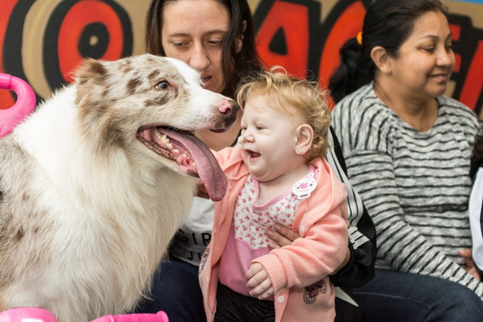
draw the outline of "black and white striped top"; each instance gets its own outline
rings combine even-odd
[[[329,130],[328,135],[329,146],[332,148],[327,151],[326,159],[340,180],[345,184],[347,191],[347,197],[346,202],[348,213],[348,219],[350,223],[349,236],[354,249],[357,249],[361,245],[367,242],[369,239],[357,229],[358,223],[362,218],[364,210],[363,207],[363,203],[358,193],[354,190],[343,169],[340,164],[335,152],[334,145],[334,139],[331,132]]]
[[[469,160],[475,135],[479,127],[475,114],[463,104],[445,96],[439,97],[439,114],[433,127],[428,132],[419,132],[403,121],[374,94],[372,83],[349,95],[337,104],[333,112],[333,126],[342,146],[349,177],[353,186],[359,193],[376,226],[378,251],[376,267],[394,269],[405,272],[442,277],[466,285],[483,298],[483,284],[478,282],[461,267],[465,260],[458,255],[458,249],[471,247],[471,235],[468,216],[468,200],[471,188],[471,180],[469,176]]]

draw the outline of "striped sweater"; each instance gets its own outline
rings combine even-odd
[[[469,158],[478,124],[475,114],[463,104],[445,96],[438,97],[439,113],[436,122],[428,132],[418,132],[402,120],[376,96],[371,83],[350,94],[337,104],[333,112],[333,126],[342,146],[343,154],[346,160],[349,179],[360,195],[376,227],[378,248],[376,266],[380,268],[390,268],[404,272],[441,277],[467,286],[483,298],[483,285],[462,269],[465,263],[458,253],[460,248],[471,248],[471,236],[468,214],[468,200],[471,188],[471,180],[469,176]]]

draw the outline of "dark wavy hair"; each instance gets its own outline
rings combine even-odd
[[[222,66],[225,77],[226,87],[222,94],[233,98],[235,90],[241,78],[254,72],[258,72],[263,68],[259,57],[256,51],[255,35],[252,16],[247,0],[215,0],[227,8],[230,15],[230,27],[223,41],[223,49]],[[153,0],[150,5],[147,13],[145,29],[145,40],[146,52],[157,55],[166,56],[162,43],[163,9],[167,3],[179,1],[180,0]],[[237,54],[236,45],[236,40],[243,34],[242,49]],[[246,21],[246,28],[243,33],[243,22]]]
[[[362,46],[356,38],[349,39],[344,45],[340,51],[340,64],[333,74],[330,78],[328,87],[335,102],[337,102],[360,87],[369,83],[374,79],[376,67],[371,57],[371,52],[374,47],[379,46],[383,47],[389,56],[393,57],[397,57],[401,46],[412,33],[416,20],[425,14],[431,12],[441,12],[446,15],[446,10],[439,0],[376,0],[370,4],[365,15],[362,33]]]

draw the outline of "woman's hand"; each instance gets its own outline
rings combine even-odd
[[[204,185],[200,180],[198,184],[197,185],[196,193],[195,196],[206,199],[210,199],[210,198],[205,186]]]
[[[476,279],[481,282],[481,277],[475,267],[474,262],[472,256],[472,250],[473,249],[469,248],[467,249],[460,249],[459,251],[459,255],[465,259],[466,266],[465,270]]]
[[[292,229],[285,226],[279,224],[275,224],[273,229],[268,228],[265,234],[270,240],[267,247],[271,250],[280,248],[284,246],[290,245],[296,239],[301,236],[296,232],[292,231]]]

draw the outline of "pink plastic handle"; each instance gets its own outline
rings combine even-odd
[[[7,310],[0,313],[0,322],[57,322],[56,318],[46,309],[34,307],[21,307]],[[104,316],[92,321],[93,322],[169,322],[166,312],[161,311],[156,314],[127,314],[114,316],[110,315]]]
[[[4,311],[0,313],[0,322],[57,322],[56,318],[48,311],[44,309],[35,307],[22,307],[18,308],[15,308]]]
[[[13,90],[17,95],[17,101],[10,109],[0,109],[0,138],[10,133],[16,125],[18,125],[27,116],[33,111],[36,105],[36,97],[33,90],[28,83],[19,78],[6,74],[0,73],[0,89]]]
[[[92,321],[93,322],[170,322],[167,315],[164,311],[160,311],[156,314],[130,314],[111,316],[113,315],[107,315]]]

